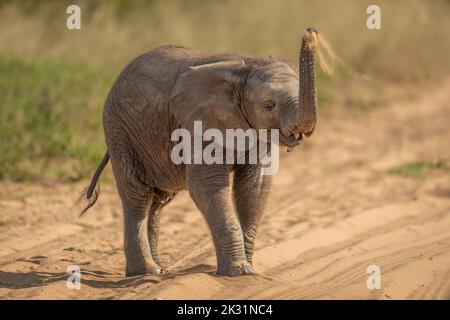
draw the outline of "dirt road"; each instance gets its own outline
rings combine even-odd
[[[422,98],[407,99],[357,114],[339,107],[330,110],[321,118],[316,134],[305,145],[291,153],[282,152],[280,171],[275,177],[267,211],[260,229],[254,261],[258,275],[234,278],[216,276],[213,246],[206,224],[186,193],[182,193],[164,211],[161,224],[160,255],[169,273],[160,277],[150,276],[124,277],[124,262],[121,206],[114,186],[103,184],[102,193],[97,205],[84,217],[79,219],[73,203],[86,184],[32,184],[0,183],[0,299],[211,299],[325,299],[355,298],[360,299],[450,299],[450,171],[445,166],[428,169],[421,177],[407,177],[388,173],[389,169],[420,161],[450,163],[450,80]],[[66,268],[70,265],[80,265],[82,275],[80,291],[66,288]],[[381,267],[381,289],[369,290],[366,285],[367,269],[371,264]]]

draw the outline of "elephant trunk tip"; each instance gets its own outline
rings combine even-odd
[[[313,27],[307,27],[309,28],[305,29],[305,32],[314,33],[317,35],[319,34],[318,30]]]
[[[334,67],[338,59],[336,54],[322,33],[319,38],[319,32],[314,27],[310,27],[304,30],[304,34],[302,40],[302,44],[301,48],[305,54],[311,53],[315,53],[318,59],[320,67],[326,74],[331,75],[334,73]]]
[[[312,27],[306,28],[302,38],[302,47],[307,50],[312,51],[318,46],[318,37],[319,33],[315,28]]]

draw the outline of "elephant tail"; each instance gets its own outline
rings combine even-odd
[[[100,193],[100,185],[98,182],[98,180],[101,174],[108,162],[110,158],[108,152],[106,152],[102,160],[94,174],[91,180],[91,182],[89,186],[82,194],[80,198],[80,202],[84,198],[88,200],[88,203],[86,207],[81,211],[80,216],[81,216],[96,203],[97,200]]]

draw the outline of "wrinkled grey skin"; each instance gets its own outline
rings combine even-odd
[[[204,164],[176,165],[170,159],[171,150],[176,143],[171,141],[171,132],[180,127],[192,130],[194,120],[202,120],[204,129],[217,128],[223,131],[227,128],[279,128],[281,144],[294,148],[303,137],[312,134],[316,120],[316,91],[314,71],[314,49],[310,42],[315,30],[307,29],[303,38],[300,59],[300,75],[293,63],[278,59],[257,59],[231,54],[209,54],[181,47],[166,46],[155,49],[139,57],[129,64],[119,77],[108,95],[104,109],[104,127],[107,149],[105,157],[97,171],[87,192],[87,199],[91,198],[90,206],[95,203],[98,193],[93,193],[99,176],[110,157],[117,186],[123,205],[125,225],[125,235],[126,275],[157,274],[163,272],[157,251],[159,222],[162,207],[168,204],[179,191],[186,189],[206,219],[212,235],[217,257],[217,274],[234,276],[254,273],[252,258],[257,229],[265,204],[271,177],[260,175],[260,165],[208,165]],[[234,174],[233,185],[230,186],[230,173]]]

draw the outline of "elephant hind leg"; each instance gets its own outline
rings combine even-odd
[[[150,246],[150,252],[153,259],[161,268],[163,268],[162,264],[159,258],[158,252],[159,232],[159,227],[161,212],[162,208],[168,204],[174,197],[177,193],[170,193],[157,189],[153,190],[152,202],[148,211],[147,229],[149,242]]]
[[[147,218],[148,204],[151,199],[149,196],[141,198],[138,193],[129,190],[129,193],[133,193],[132,197],[128,197],[124,203],[124,247],[126,258],[126,275],[130,276],[142,274],[161,274],[161,268],[154,260],[151,255],[150,246],[147,234]]]
[[[126,276],[131,276],[143,274],[161,274],[161,267],[152,259],[147,232],[147,213],[152,202],[153,195],[150,188],[142,183],[136,176],[134,167],[122,165],[136,163],[130,159],[116,159],[112,154],[112,164],[117,186],[122,202],[124,213],[124,249],[126,257]],[[131,156],[130,153],[121,153],[125,158]]]
[[[160,266],[157,262],[155,262],[150,253],[150,248],[147,236],[147,223],[144,210],[137,211],[133,209],[133,210],[125,212],[125,241],[126,269],[126,275],[131,276],[143,274],[161,274],[162,270]]]

